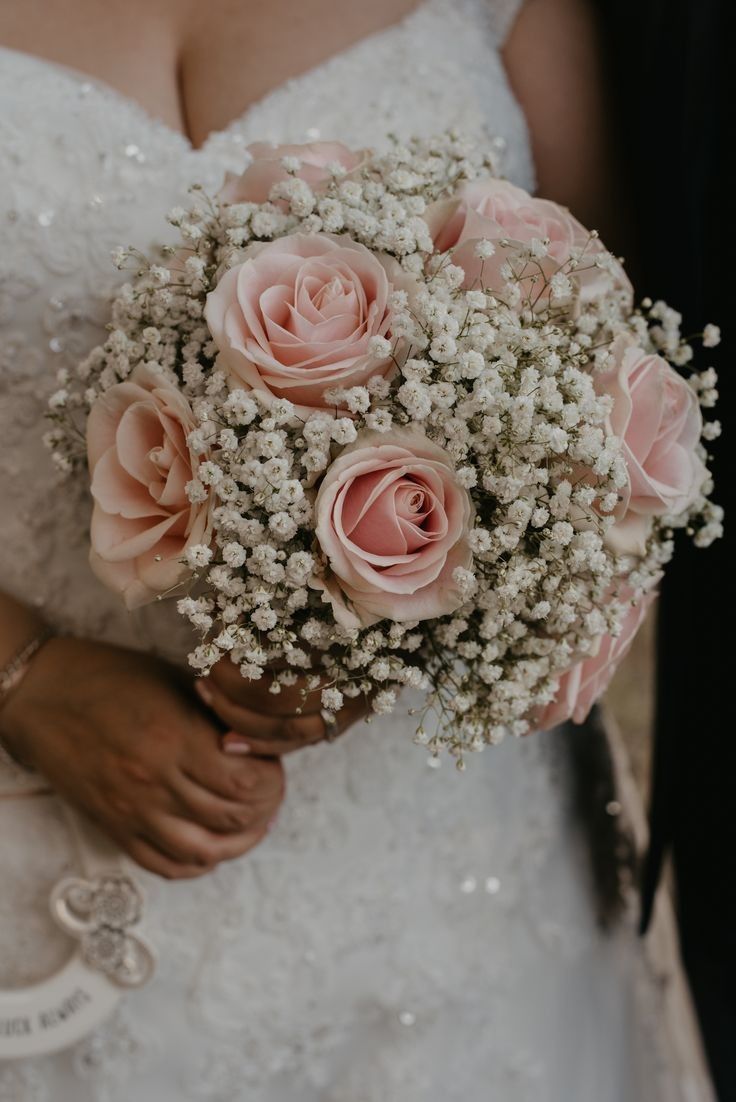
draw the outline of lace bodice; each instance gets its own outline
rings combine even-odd
[[[603,942],[594,926],[555,735],[506,745],[477,757],[467,775],[432,769],[411,741],[412,721],[391,717],[288,760],[289,795],[275,832],[255,853],[198,881],[170,885],[148,876],[148,937],[159,947],[159,972],[150,986],[135,994],[112,1023],[68,1054],[0,1068],[0,1102],[182,1102],[487,1102],[618,1102],[684,1098],[656,1063],[658,1043],[641,1015],[628,1014],[637,985],[652,994],[628,935]],[[44,405],[58,367],[69,366],[98,341],[117,274],[108,259],[113,247],[161,239],[166,211],[181,201],[190,182],[216,186],[226,169],[237,170],[244,145],[253,140],[304,141],[320,137],[380,146],[387,132],[429,134],[451,126],[505,143],[505,173],[530,188],[533,175],[526,123],[509,87],[498,51],[520,0],[424,0],[412,15],[269,94],[199,150],[120,94],[63,67],[0,48],[1,248],[0,253],[0,566],[3,588],[40,604],[53,622],[86,635],[149,646],[160,609],[138,620],[127,616],[87,569],[86,501],[59,489],[41,442]],[[43,891],[71,859],[52,797],[26,814],[22,802],[0,802],[5,897],[33,917],[20,927],[11,905],[0,909],[0,986],[25,982],[57,964],[67,950],[43,917]]]

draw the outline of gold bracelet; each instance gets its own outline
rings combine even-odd
[[[45,626],[38,635],[29,641],[10,661],[4,668],[0,669],[0,711],[13,691],[23,679],[28,669],[32,659],[46,642],[56,635],[50,627]],[[0,736],[0,763],[16,768],[20,765],[2,742]]]
[[[46,626],[15,655],[4,668],[0,669],[0,709],[11,693],[21,682],[28,670],[31,661],[44,644],[54,637],[55,633],[50,627]]]

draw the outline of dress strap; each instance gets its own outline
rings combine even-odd
[[[499,48],[505,43],[523,5],[526,0],[486,0],[488,7],[491,26],[495,40]]]

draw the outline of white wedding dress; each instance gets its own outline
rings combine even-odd
[[[141,873],[147,894],[145,932],[158,951],[158,970],[149,985],[127,996],[111,1020],[71,1050],[0,1065],[0,1102],[706,1102],[712,1096],[698,1059],[673,953],[655,968],[629,917],[609,936],[596,928],[582,836],[571,812],[565,751],[555,733],[506,743],[472,759],[464,776],[447,765],[429,769],[426,752],[412,743],[413,722],[398,715],[288,758],[288,797],[274,832],[255,852],[197,881],[169,883]],[[425,0],[411,16],[276,89],[198,150],[125,97],[77,72],[12,50],[0,49],[0,518],[0,587],[38,604],[54,624],[89,636],[148,646],[161,607],[133,620],[94,579],[86,563],[85,504],[57,484],[41,441],[44,406],[57,367],[71,365],[99,339],[116,273],[109,260],[112,247],[160,239],[165,215],[194,180],[215,187],[226,169],[238,170],[244,145],[253,140],[303,141],[320,137],[380,145],[387,132],[428,134],[450,126],[505,141],[505,174],[532,188],[533,170],[525,119],[508,86],[499,51],[519,0]],[[24,986],[60,966],[70,946],[48,917],[48,887],[74,860],[56,798],[13,799],[13,773],[1,765],[4,799],[0,799],[0,989]]]

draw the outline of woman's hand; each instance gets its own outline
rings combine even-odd
[[[182,673],[155,658],[119,648],[73,639],[53,639],[37,654],[23,680],[0,711],[0,734],[17,758],[44,775],[57,792],[87,814],[140,865],[167,878],[198,877],[222,861],[242,855],[262,840],[284,796],[284,779],[280,762],[223,753],[220,729],[206,713],[191,690],[191,681]]]
[[[202,700],[230,730],[222,739],[223,747],[234,753],[280,756],[326,739],[331,740],[369,713],[370,709],[364,697],[346,700],[343,707],[329,723],[322,708],[319,688],[303,695],[306,682],[301,677],[294,686],[283,686],[278,694],[270,693],[271,677],[267,675],[255,682],[243,679],[236,665],[227,658],[217,663],[208,677],[197,681],[195,687]]]

